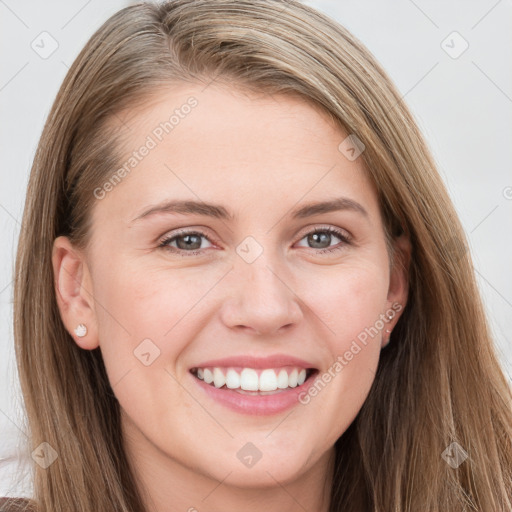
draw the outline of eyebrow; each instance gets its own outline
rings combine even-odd
[[[216,204],[190,200],[168,200],[151,207],[143,212],[130,222],[133,223],[156,214],[169,214],[173,213],[194,215],[193,214],[206,216],[223,220],[236,220],[237,217],[223,206]],[[368,218],[368,213],[362,205],[351,199],[344,197],[341,197],[321,202],[312,202],[295,209],[290,212],[290,216],[295,219],[303,218],[331,212],[347,210],[357,212]]]

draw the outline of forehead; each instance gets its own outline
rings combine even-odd
[[[113,120],[125,134],[123,146],[119,148],[120,166],[124,168],[123,178],[105,198],[98,210],[111,206],[118,200],[117,211],[125,219],[150,204],[169,198],[228,202],[234,211],[253,205],[278,211],[280,206],[288,207],[303,200],[307,202],[345,193],[366,202],[370,211],[376,206],[376,193],[367,175],[362,157],[350,161],[341,149],[349,134],[319,107],[297,95],[260,93],[217,84],[203,85],[184,83],[159,90],[134,109],[126,109]]]

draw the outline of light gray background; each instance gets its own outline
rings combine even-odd
[[[363,42],[377,58],[395,82],[425,135],[467,232],[480,288],[485,301],[503,368],[512,381],[512,241],[512,41],[512,2],[489,0],[427,1],[311,0],[306,2],[333,16]],[[68,67],[91,35],[111,14],[130,3],[126,1],[75,0],[71,1],[0,0],[1,67],[0,72],[1,151],[0,186],[0,362],[0,495],[29,495],[30,483],[14,477],[18,462],[24,459],[23,417],[15,370],[12,329],[12,271],[29,170],[44,121]],[[31,48],[32,41],[40,41],[44,30],[58,42],[57,50],[45,60]],[[444,49],[457,53],[464,41],[449,34],[456,30],[470,46],[457,58],[452,58]]]

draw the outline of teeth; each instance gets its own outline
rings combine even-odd
[[[227,388],[231,389],[235,389],[240,388],[240,376],[235,370],[231,369],[229,369],[226,376],[226,384]],[[198,378],[199,376],[199,372],[198,374]]]
[[[225,386],[229,389],[240,389],[246,391],[255,391],[268,392],[290,388],[302,385],[306,379],[306,369],[294,367],[296,368],[267,369],[260,370],[260,373],[254,369],[250,368],[244,368],[238,371],[233,368],[223,369],[217,367],[213,368],[198,368],[196,375],[201,380],[218,388]]]
[[[249,391],[258,391],[258,387],[259,381],[257,372],[254,369],[244,368],[241,373],[240,384],[241,389]]]
[[[226,380],[224,375],[222,371],[218,368],[214,368],[213,375],[213,382],[215,387],[219,388],[225,385]]]
[[[297,385],[297,381],[298,373],[297,369],[294,369],[289,376],[289,380],[288,378],[290,388],[291,387],[296,387]]]
[[[271,369],[265,369],[261,374],[259,378],[259,391],[273,391],[277,389],[277,377],[275,371]]]
[[[213,378],[213,374],[208,368],[204,369],[204,380],[206,383],[210,384],[213,382],[214,376]]]
[[[288,373],[283,368],[279,373],[279,374],[277,378],[277,387],[280,389],[284,389],[288,387],[289,382]]]

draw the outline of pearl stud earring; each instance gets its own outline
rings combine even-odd
[[[79,324],[74,330],[75,334],[79,337],[84,337],[87,333],[87,327],[83,324]]]

